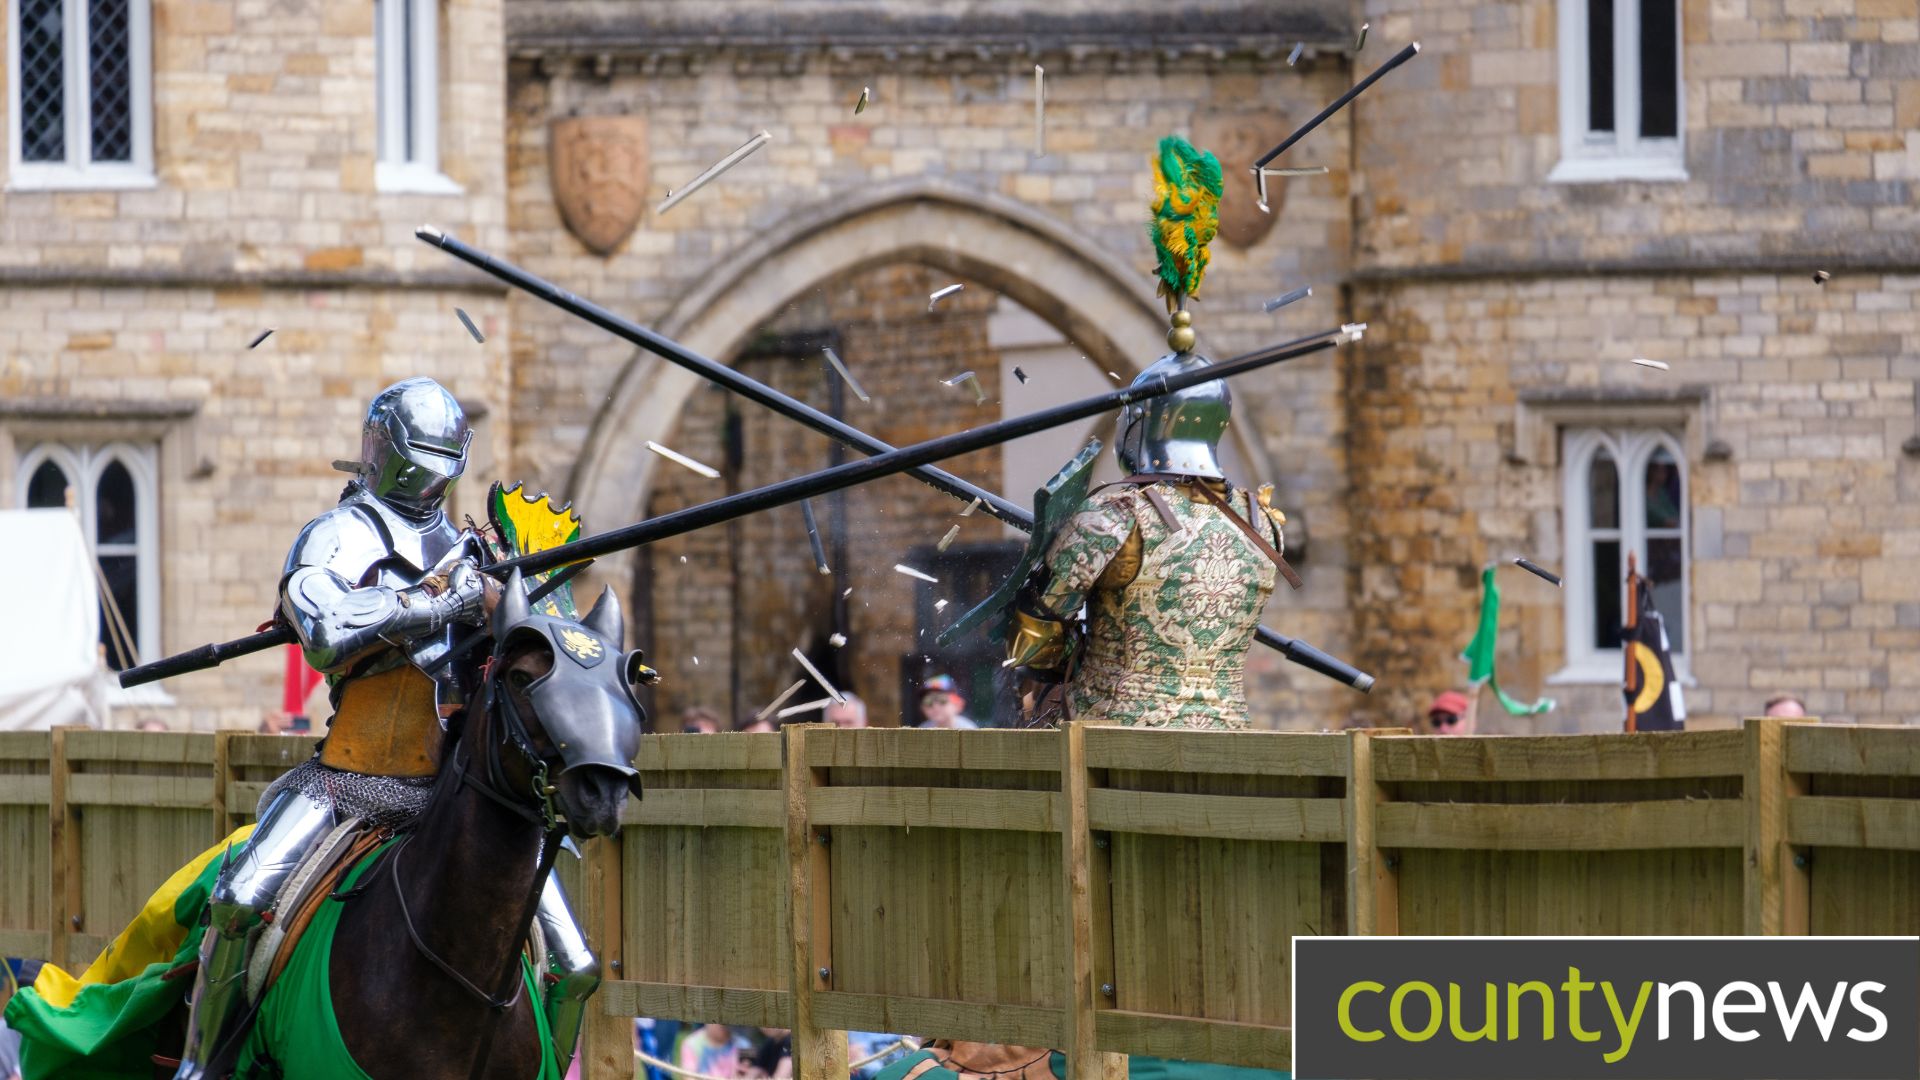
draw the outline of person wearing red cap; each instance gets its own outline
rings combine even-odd
[[[1475,715],[1474,702],[1468,695],[1458,691],[1448,690],[1437,695],[1427,710],[1426,733],[1440,736],[1467,736],[1475,733]]]

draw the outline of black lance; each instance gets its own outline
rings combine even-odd
[[[526,576],[645,544],[904,472],[937,460],[960,456],[1196,385],[1231,377],[1358,339],[1363,327],[1353,326],[1328,331],[1200,370],[1174,375],[900,448],[587,537],[562,546],[489,564],[481,571],[502,580],[517,568]],[[278,626],[236,641],[211,645],[121,672],[120,685],[128,687],[219,664],[225,660],[295,641],[290,627]],[[1348,667],[1354,677],[1371,683],[1370,677]]]
[[[416,237],[568,313],[846,445],[870,455],[885,454],[895,449],[889,444],[754,379],[572,293],[513,264],[476,249],[430,225],[416,229]],[[906,469],[909,474],[958,499],[979,502],[989,513],[1006,523],[1031,534],[1035,524],[1030,510],[940,469],[924,465]],[[1287,659],[1365,693],[1371,690],[1374,678],[1306,643],[1262,626],[1257,629],[1255,640],[1282,653]],[[1308,339],[1300,339],[1223,362],[1213,370],[1289,348]],[[1384,72],[1384,68],[1333,107],[1343,104]],[[1311,124],[1294,137],[1311,129]]]

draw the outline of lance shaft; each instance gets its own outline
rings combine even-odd
[[[831,438],[869,454],[882,454],[894,447],[830,415],[568,291],[513,264],[487,254],[429,225],[416,229],[416,236],[481,270],[637,346]],[[1031,516],[1022,507],[936,467],[922,466],[909,470],[917,478],[964,502],[978,499],[996,518],[1031,532]]]
[[[568,291],[513,264],[487,254],[429,225],[416,230],[417,238],[564,311],[793,420],[870,455],[889,453],[896,448],[846,423]],[[907,470],[911,475],[958,499],[979,501],[986,510],[1000,520],[1030,534],[1035,526],[1032,514],[1023,507],[938,468],[922,465]],[[1302,665],[1363,692],[1370,690],[1373,678],[1309,645],[1262,626],[1257,630],[1256,640]],[[1419,51],[1417,43],[1409,46],[1298,131],[1260,163],[1272,159],[1393,68]],[[1300,343],[1292,342],[1246,356],[1259,356]]]

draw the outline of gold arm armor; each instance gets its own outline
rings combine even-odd
[[[1068,622],[1036,614],[1026,609],[1025,605],[1016,605],[1013,611],[1004,667],[1030,669],[1038,673],[1057,675],[1062,673],[1072,652],[1073,636]]]

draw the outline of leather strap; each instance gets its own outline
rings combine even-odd
[[[1294,590],[1302,589],[1304,583],[1280,552],[1264,538],[1222,498],[1217,495],[1204,483],[1191,476],[1159,473],[1137,473],[1103,487],[1126,485],[1141,486],[1150,503],[1170,530],[1178,531],[1179,525],[1162,498],[1149,485],[1162,482],[1189,486],[1202,498],[1218,509],[1273,562],[1277,570]]]

